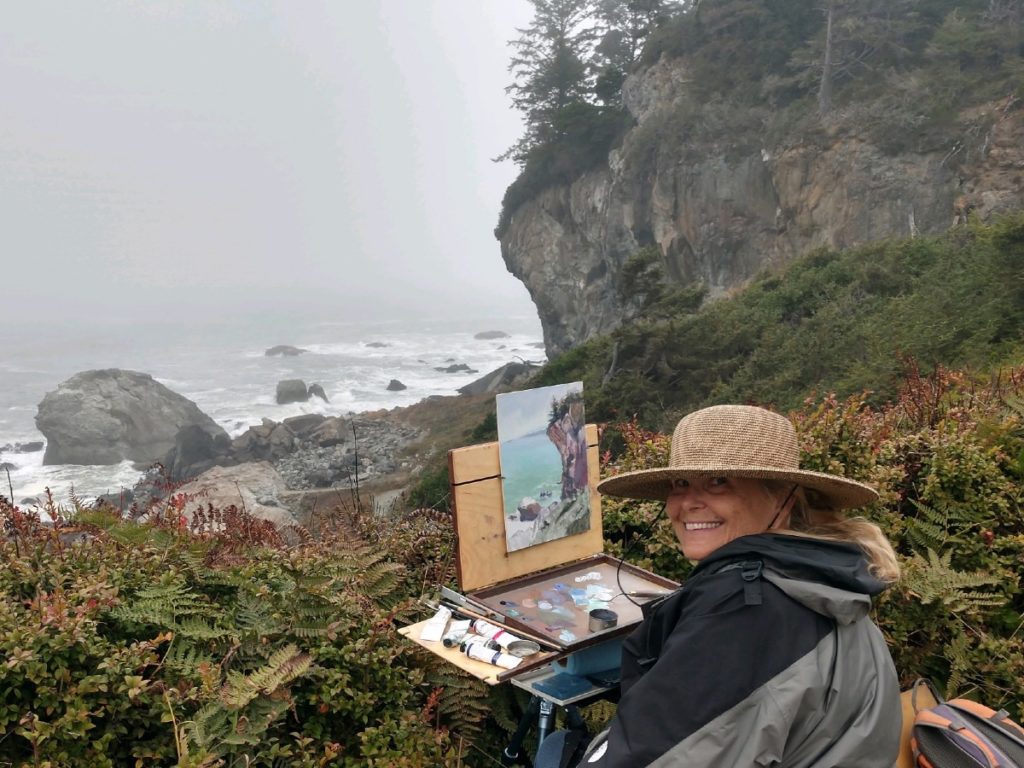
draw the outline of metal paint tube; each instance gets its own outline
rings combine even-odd
[[[449,648],[458,646],[469,630],[471,621],[467,620],[454,621],[450,623],[448,633],[441,639],[444,646]]]
[[[476,634],[466,634],[459,643],[459,650],[465,653],[467,648],[471,645],[479,645],[490,650],[501,650],[500,646],[492,640]]]
[[[521,663],[522,659],[503,652],[499,650],[494,650],[488,649],[485,645],[478,643],[471,643],[460,646],[467,657],[481,661],[507,669],[513,669]]]
[[[478,619],[473,622],[472,627],[473,631],[480,635],[491,639],[504,649],[511,643],[519,641],[523,638],[510,634],[501,627],[481,619]]]

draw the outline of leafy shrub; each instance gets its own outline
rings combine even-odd
[[[215,511],[187,526],[172,509],[147,524],[126,523],[113,513],[80,508],[70,511],[68,525],[52,529],[0,498],[0,514],[6,535],[0,542],[0,729],[0,764],[47,766],[177,765],[182,766],[438,766],[458,763],[458,741],[447,725],[454,722],[483,731],[485,691],[462,690],[466,704],[441,707],[436,665],[395,634],[394,619],[409,616],[423,585],[445,577],[450,566],[451,526],[424,513],[375,533],[354,514],[341,517],[315,541],[297,530],[298,543],[285,544],[288,532],[270,537],[258,522],[235,510]]]
[[[645,427],[667,428],[685,411],[713,403],[756,401],[786,409],[798,407],[808,393],[834,391],[841,397],[870,389],[873,404],[893,398],[910,357],[926,368],[939,364],[980,369],[1020,360],[1024,350],[1024,276],[1023,269],[1024,215],[1020,214],[987,224],[973,223],[937,237],[884,241],[844,251],[817,250],[796,261],[778,274],[763,273],[739,294],[710,303],[695,313],[691,295],[674,306],[667,300],[660,301],[651,312],[605,336],[583,344],[549,363],[536,379],[546,384],[582,379],[587,393],[588,416],[599,421],[619,421],[637,416]]]

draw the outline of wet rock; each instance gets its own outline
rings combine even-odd
[[[479,372],[474,369],[471,369],[467,364],[461,363],[453,364],[446,367],[435,367],[434,370],[446,373],[456,373],[461,372],[474,373]]]
[[[216,465],[226,463],[222,459],[231,450],[231,442],[226,434],[215,437],[195,425],[188,425],[177,432],[174,447],[163,458],[162,462],[170,477],[175,481],[196,477]]]
[[[327,395],[321,385],[315,383],[310,385],[307,391],[307,398],[315,396],[320,398],[325,402],[329,402]]]
[[[44,441],[30,441],[32,442],[20,443],[6,444],[0,448],[0,452],[21,453],[28,453],[40,451],[44,448]]]
[[[509,338],[509,334],[499,330],[491,330],[487,331],[479,332],[474,335],[474,339],[481,340],[488,340]]]
[[[290,345],[276,345],[266,350],[264,354],[266,356],[297,356],[306,353],[307,350]]]
[[[371,342],[365,343],[365,346],[369,348],[385,348],[390,346],[388,343],[378,342],[374,341],[376,342]]]
[[[396,379],[392,379],[389,383],[386,388],[389,391],[401,391],[407,389],[407,386],[403,384],[403,383]]]
[[[214,436],[227,434],[191,401],[156,381],[149,374],[119,369],[82,371],[60,384],[56,390],[46,394],[39,406],[35,424],[47,439],[43,464],[114,464],[126,459],[142,465],[159,460],[174,447],[176,435],[184,426],[195,425]]]
[[[279,404],[287,404],[297,402],[306,402],[309,398],[309,392],[304,381],[297,379],[291,380],[283,380],[278,383],[276,389],[276,402]]]

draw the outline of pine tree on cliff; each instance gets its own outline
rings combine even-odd
[[[638,61],[645,41],[652,31],[674,14],[694,4],[689,0],[596,0],[597,40],[592,56],[591,65],[595,75],[594,90],[597,97],[605,104],[616,105],[621,103],[621,87],[626,78]]]
[[[564,130],[563,124],[567,112],[573,105],[586,103],[591,87],[585,62],[592,44],[594,31],[591,21],[592,0],[530,0],[535,10],[530,26],[518,30],[522,35],[512,43],[517,52],[508,66],[515,79],[506,89],[516,108],[525,115],[526,134],[499,159],[511,158],[523,165],[534,147],[555,142]]]

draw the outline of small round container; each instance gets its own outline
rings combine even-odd
[[[616,626],[618,619],[617,613],[608,609],[599,608],[589,611],[589,630],[592,632],[599,632]]]
[[[520,658],[524,658],[532,655],[540,651],[539,644],[531,640],[517,640],[512,642],[505,648],[505,652],[513,656]]]

